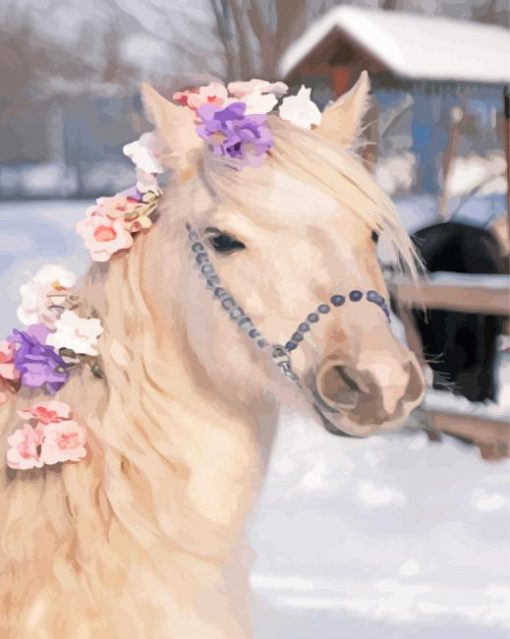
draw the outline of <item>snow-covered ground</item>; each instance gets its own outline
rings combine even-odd
[[[253,610],[258,639],[503,639],[510,636],[510,462],[485,463],[474,449],[449,438],[432,445],[422,432],[410,431],[362,440],[333,437],[319,426],[287,411],[282,415],[281,426],[264,491],[250,527],[250,541],[258,556],[252,578],[255,595]],[[24,202],[0,204],[0,289],[4,294],[0,317],[0,334],[5,334],[16,322],[14,311],[20,283],[43,262],[58,261],[80,273],[88,261],[73,228],[88,203],[81,202]],[[420,223],[417,206],[409,201],[400,212],[414,226]]]
[[[473,449],[450,438],[439,444],[430,444],[424,432],[407,432],[359,441],[333,437],[314,424],[304,423],[296,416],[287,416],[282,422],[268,480],[250,535],[258,555],[252,582],[261,602],[257,610],[260,639],[337,639],[357,636],[367,639],[459,639],[508,637],[510,627],[509,464],[484,464]]]

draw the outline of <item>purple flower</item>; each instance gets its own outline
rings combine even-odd
[[[135,187],[137,186],[132,186],[118,193],[117,195],[122,195],[134,200],[138,202],[142,202],[143,194]]]
[[[44,344],[46,336],[40,326],[36,325],[25,331],[14,330],[8,340],[17,345],[14,357],[15,368],[20,372],[20,378],[22,385],[34,388],[45,387],[48,392],[55,393],[63,386],[69,377],[68,366],[52,347]]]
[[[197,110],[202,122],[197,127],[197,134],[208,142],[208,146],[213,153],[235,161],[234,166],[260,166],[264,160],[266,154],[274,144],[272,135],[267,123],[267,118],[265,114],[245,115],[246,104],[242,102],[235,102],[223,108],[210,104],[203,105]]]

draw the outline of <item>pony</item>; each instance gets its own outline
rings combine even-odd
[[[413,248],[390,202],[378,188],[354,152],[370,88],[365,72],[356,85],[324,112],[320,127],[306,131],[269,114],[275,145],[263,166],[235,171],[211,153],[197,136],[191,114],[144,84],[142,91],[146,110],[165,146],[164,162],[171,171],[154,229],[138,236],[131,251],[115,255],[108,264],[94,264],[80,286],[79,297],[103,320],[104,332],[99,346],[104,380],[95,377],[85,368],[75,372],[57,397],[72,406],[76,419],[88,429],[88,456],[79,462],[19,472],[7,468],[2,471],[0,578],[1,605],[0,634],[7,639],[171,639],[248,639],[251,635],[248,610],[250,552],[242,541],[245,523],[261,485],[282,401],[291,402],[312,414],[319,410],[327,426],[361,436],[398,427],[423,397],[423,374],[414,356],[393,335],[381,301],[386,293],[373,233],[388,235],[410,271],[416,270]],[[276,344],[285,343],[305,314],[319,307],[322,317],[292,353],[292,367],[279,350],[268,357],[211,296],[190,254],[190,238],[200,237],[223,284],[243,307],[260,333]],[[1,408],[2,447],[19,411],[34,397],[23,390]],[[340,307],[323,303],[352,290],[359,292]],[[367,288],[377,297],[364,299]]]
[[[423,348],[433,372],[433,386],[438,389],[448,388],[454,393],[476,402],[489,400],[496,401],[497,393],[496,375],[497,341],[503,326],[503,318],[491,315],[451,311],[438,309],[425,312],[421,310],[413,311]],[[441,271],[476,274],[504,274],[504,262],[501,257],[498,241],[491,231],[461,223],[450,221],[426,227],[413,234],[412,238],[429,272]]]

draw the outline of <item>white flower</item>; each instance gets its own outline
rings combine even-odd
[[[158,183],[157,177],[153,173],[149,173],[141,169],[136,169],[136,189],[141,193],[146,193],[150,191],[156,193],[160,193],[160,189]]]
[[[238,98],[243,98],[252,93],[272,94],[279,98],[286,94],[288,90],[288,86],[282,82],[271,83],[267,81],[259,79],[254,79],[244,82],[232,82],[228,84],[228,89],[231,94]]]
[[[246,105],[246,114],[265,114],[271,111],[278,101],[276,97],[272,94],[263,94],[259,92],[253,92],[246,95],[241,99]]]
[[[123,152],[126,156],[130,158],[137,168],[149,173],[163,173],[165,170],[161,162],[161,154],[163,150],[163,146],[162,142],[155,131],[142,134],[139,139],[131,143],[124,145]]]
[[[296,96],[285,97],[279,109],[279,114],[281,118],[301,127],[309,129],[314,125],[319,125],[321,121],[321,113],[317,106],[311,99],[311,89],[302,85]]]
[[[57,312],[50,307],[63,304],[67,290],[74,286],[76,279],[75,274],[60,265],[50,264],[44,266],[27,282],[20,286],[21,303],[17,310],[18,319],[26,326],[43,322],[48,328],[52,328],[57,318]]]
[[[99,319],[91,318],[92,319],[81,318],[73,311],[63,311],[61,316],[55,323],[55,332],[49,334],[46,340],[47,344],[54,347],[57,352],[62,348],[67,348],[73,350],[76,354],[93,355],[97,355],[97,350],[93,347],[97,344],[99,336],[103,333],[103,328]]]

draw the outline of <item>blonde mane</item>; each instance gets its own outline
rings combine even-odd
[[[105,381],[94,378],[87,369],[72,378],[58,396],[72,407],[78,421],[87,427],[90,455],[80,463],[20,473],[3,467],[0,508],[2,551],[0,555],[1,608],[10,612],[0,618],[0,630],[5,623],[4,635],[15,626],[31,601],[34,618],[26,624],[33,637],[54,637],[54,629],[59,628],[59,639],[85,637],[159,637],[161,600],[146,601],[143,608],[129,597],[129,584],[135,577],[141,584],[149,566],[159,579],[147,577],[146,591],[158,587],[158,580],[174,583],[174,605],[178,608],[196,596],[197,573],[202,580],[218,581],[217,566],[223,563],[242,525],[231,527],[202,515],[187,493],[191,470],[187,459],[196,443],[188,436],[191,429],[204,427],[196,423],[196,414],[212,413],[215,423],[230,429],[229,420],[207,407],[208,396],[190,396],[190,388],[185,389],[192,412],[181,400],[179,361],[170,320],[166,328],[157,325],[144,290],[143,275],[148,237],[140,237],[130,253],[112,261],[105,275],[94,266],[84,282],[82,297],[100,311],[105,328],[100,349]],[[23,391],[0,409],[2,460],[4,466],[6,441],[15,421],[15,411],[33,401],[37,394]],[[122,615],[105,625],[104,612],[118,608],[122,601]],[[235,433],[240,452],[246,447],[247,433]],[[241,511],[248,509],[249,503],[242,504],[241,494],[230,497]],[[89,624],[82,634],[78,627],[87,619]],[[139,566],[139,575],[133,576],[133,566]],[[174,363],[170,376],[168,362]],[[210,564],[209,576],[203,566]],[[12,599],[12,590],[19,599]]]

